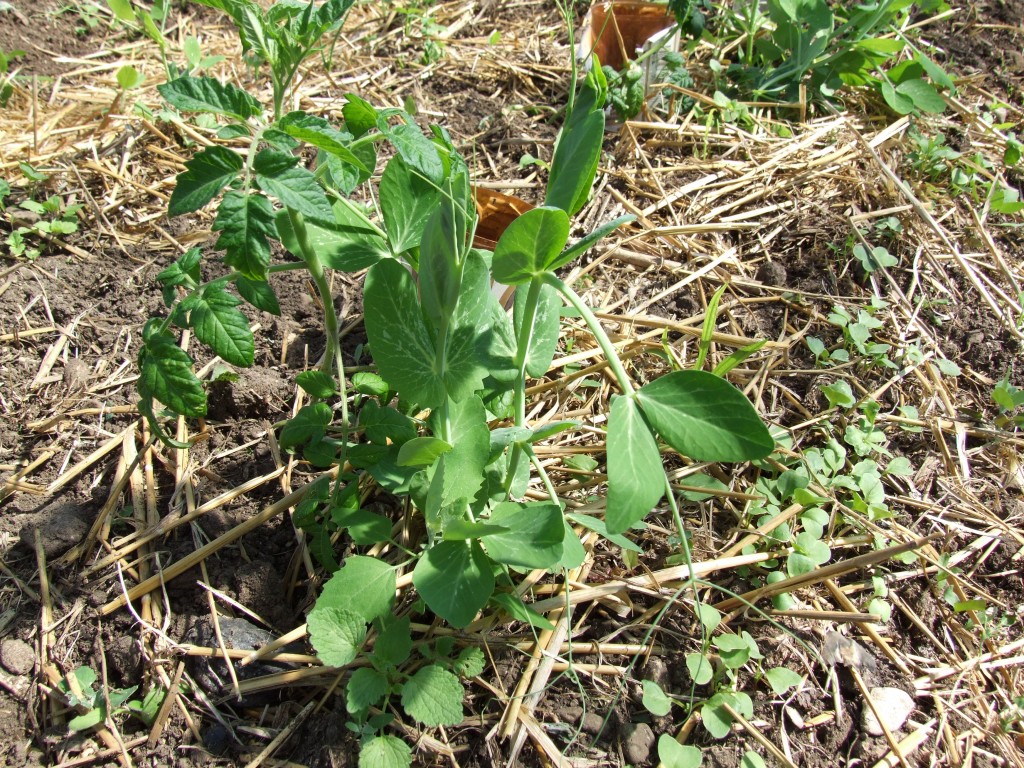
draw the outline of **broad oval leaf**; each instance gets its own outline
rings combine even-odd
[[[380,205],[390,245],[396,255],[420,245],[427,221],[437,209],[441,196],[437,187],[412,170],[401,156],[396,156],[388,162],[382,175],[379,187]]]
[[[558,562],[562,555],[565,529],[560,508],[553,503],[526,503],[504,502],[495,506],[489,521],[492,525],[501,526],[505,531],[484,535],[483,543],[492,559],[500,563],[523,568],[550,568]]]
[[[664,476],[661,457],[656,441],[637,403],[631,397],[621,396],[613,401],[607,429],[607,458],[608,488],[605,519],[608,531],[614,534],[622,533],[645,518],[662,497],[664,490]]]
[[[495,584],[491,563],[477,542],[442,541],[428,549],[420,559],[413,572],[413,583],[420,595],[432,611],[455,627],[460,628],[467,626],[485,605],[493,592]]]
[[[758,459],[766,456],[774,449],[774,441],[753,406],[741,392],[724,380],[710,373],[699,371],[678,371],[666,375],[646,385],[637,392],[636,396],[647,418],[661,437],[676,451],[695,460],[735,462]]]
[[[603,110],[596,109],[579,118],[574,113],[566,131],[559,136],[551,168],[545,205],[559,208],[572,216],[583,207],[590,192],[598,166],[604,137],[605,118]]]
[[[492,265],[493,276],[496,281],[508,285],[517,285],[528,282],[533,278],[547,271],[547,264],[557,259],[568,240],[569,230],[569,218],[565,211],[555,207],[546,206],[529,210],[514,220],[501,236],[495,249]]]
[[[658,757],[664,768],[700,768],[702,761],[702,753],[700,749],[693,746],[680,744],[669,734],[662,734],[658,741]]]
[[[146,339],[139,355],[140,374],[137,387],[140,396],[145,400],[158,401],[174,412],[192,418],[205,417],[207,402],[204,388],[192,370],[193,360],[177,345],[169,334],[155,334]]]
[[[256,280],[265,280],[271,257],[269,238],[277,238],[273,208],[269,200],[261,195],[230,191],[223,198],[218,208],[218,213],[212,228],[221,233],[214,247],[225,251],[224,262],[248,278]]]
[[[406,768],[412,764],[412,752],[410,747],[400,738],[390,735],[381,735],[370,739],[362,745],[359,753],[358,762],[358,768]]]
[[[452,445],[437,437],[416,437],[404,443],[399,450],[397,460],[398,466],[413,467],[425,467],[431,465],[442,455],[452,450]]]

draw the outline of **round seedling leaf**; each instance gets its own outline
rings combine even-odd
[[[455,725],[461,722],[463,717],[462,701],[464,693],[460,680],[449,671],[437,665],[431,665],[422,668],[404,684],[401,698],[402,706],[409,715],[422,724],[428,726]]]

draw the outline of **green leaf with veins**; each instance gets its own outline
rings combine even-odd
[[[365,742],[360,749],[358,760],[358,768],[408,768],[412,763],[412,752],[409,746],[401,739],[395,736],[384,735],[374,737]]]
[[[529,210],[512,221],[500,238],[495,248],[492,265],[494,280],[510,286],[525,283],[547,271],[547,264],[556,261],[567,241],[569,233],[569,219],[565,211],[554,207],[542,207]]]
[[[736,462],[764,458],[774,449],[774,441],[749,400],[728,382],[707,372],[690,370],[670,373],[642,387],[635,395],[647,418],[661,437],[678,452],[695,460]]]
[[[446,396],[444,384],[434,367],[435,357],[434,343],[423,320],[414,283],[407,270],[397,261],[389,259],[378,263],[371,268],[366,278],[364,291],[365,323],[374,359],[383,378],[407,400],[428,408],[440,405]]]
[[[140,397],[148,401],[158,401],[174,412],[190,418],[198,418],[206,415],[206,395],[201,383],[192,371],[193,359],[181,349],[169,333],[150,334],[147,338],[144,330],[144,343],[139,355],[140,374],[137,386]]]
[[[222,83],[214,78],[185,76],[157,86],[158,90],[166,101],[181,111],[222,114],[244,120],[262,113],[262,108],[257,100],[246,92],[229,83]]]
[[[380,204],[385,226],[390,244],[395,254],[401,254],[410,249],[420,246],[427,220],[437,208],[442,195],[435,186],[418,174],[413,172],[401,156],[396,156],[388,162],[382,175],[379,187]]]
[[[281,309],[277,297],[269,283],[264,280],[253,280],[243,277],[239,277],[235,284],[240,296],[255,308],[277,316],[281,316]]]
[[[348,148],[349,137],[335,128],[323,118],[299,111],[287,114],[278,121],[277,125],[284,132],[290,136],[320,149],[354,166],[364,172],[369,173],[370,169],[366,168],[361,159]]]
[[[324,403],[315,403],[301,408],[294,417],[285,422],[278,439],[281,448],[287,450],[309,442],[316,442],[322,439],[326,435],[326,431],[333,418],[333,413],[328,405]]]
[[[255,280],[265,280],[271,257],[269,238],[277,238],[273,208],[269,200],[261,195],[247,194],[237,191],[229,191],[221,201],[212,229],[221,233],[214,247],[225,251],[224,262],[248,278]]]
[[[467,647],[462,650],[454,661],[452,667],[454,672],[460,676],[466,678],[478,677],[483,671],[485,667],[486,661],[483,651],[479,648],[475,647]]]
[[[307,624],[310,640],[320,659],[328,666],[341,667],[347,665],[355,659],[365,639],[366,624],[363,618],[354,612],[337,606],[321,598],[307,616]]]
[[[253,365],[254,349],[253,335],[247,319],[237,308],[240,303],[239,299],[225,290],[221,284],[216,283],[206,286],[196,297],[196,301],[191,310],[189,323],[198,339],[209,347],[219,356],[230,364],[245,367]]]
[[[356,714],[380,703],[388,692],[389,686],[387,676],[373,668],[363,667],[353,671],[346,686],[346,709],[351,714]]]
[[[211,146],[195,155],[191,160],[185,163],[187,170],[178,175],[168,206],[168,216],[173,217],[200,209],[212,200],[230,183],[237,177],[243,166],[242,158],[236,153],[224,147],[218,146]]]
[[[317,603],[318,607],[323,604],[336,606],[358,615],[365,622],[389,616],[395,598],[396,578],[394,569],[385,562],[371,557],[354,555],[347,558],[342,568],[335,572],[325,586]]]
[[[565,529],[560,508],[553,503],[530,503],[502,502],[493,508],[489,522],[508,530],[483,536],[483,543],[490,557],[497,562],[521,568],[550,568],[558,562],[562,554]]]
[[[412,651],[411,622],[408,616],[402,617],[390,617],[385,620],[374,645],[372,659],[378,666],[385,666],[397,667],[407,660]]]
[[[403,684],[401,700],[403,709],[419,723],[433,727],[445,725],[456,725],[462,722],[463,714],[462,700],[465,693],[458,678],[446,669],[437,665],[430,665],[421,668]]]
[[[644,518],[662,497],[664,490],[664,478],[662,460],[657,444],[644,416],[634,399],[626,396],[620,396],[613,401],[607,429],[607,458],[608,488],[605,519],[608,530],[615,534],[622,533]]]
[[[253,169],[256,180],[262,190],[278,198],[282,204],[304,215],[314,222],[321,222],[328,226],[335,221],[333,210],[327,200],[324,190],[311,172],[297,165],[300,158],[276,150],[264,149],[257,154],[253,163]]]
[[[487,602],[494,590],[494,578],[490,562],[478,542],[443,541],[428,549],[420,559],[413,572],[413,584],[430,609],[443,619],[458,628],[467,626]]]
[[[540,290],[534,321],[533,331],[529,336],[529,344],[526,362],[527,375],[539,378],[548,372],[559,342],[561,298],[555,289],[551,286],[544,284]],[[513,315],[514,330],[517,336],[522,323],[528,296],[528,284],[523,284],[517,287],[514,298]]]

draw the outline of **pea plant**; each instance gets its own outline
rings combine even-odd
[[[317,368],[296,376],[310,402],[280,427],[279,444],[317,468],[338,468],[310,485],[294,519],[311,534],[311,551],[332,574],[307,621],[312,644],[325,664],[341,667],[360,661],[347,686],[347,707],[365,759],[379,765],[408,765],[412,755],[402,740],[383,732],[397,708],[425,727],[460,723],[463,691],[460,679],[483,671],[478,653],[437,644],[413,657],[410,616],[428,611],[459,629],[489,609],[544,627],[547,620],[529,610],[515,589],[517,572],[576,567],[586,556],[570,522],[585,524],[618,539],[664,499],[683,533],[675,495],[665,473],[662,452],[669,449],[702,461],[744,461],[766,456],[775,444],[750,402],[720,375],[698,370],[677,370],[637,388],[593,312],[558,272],[633,217],[621,217],[570,243],[571,219],[588,201],[602,150],[607,86],[600,67],[593,67],[575,93],[554,149],[544,204],[513,221],[491,252],[473,247],[476,213],[469,169],[443,128],[435,125],[425,134],[404,109],[376,107],[355,95],[346,95],[339,124],[305,112],[281,113],[282,100],[304,55],[316,48],[315,39],[338,25],[348,3],[336,0],[325,5],[279,4],[266,13],[240,0],[217,0],[242,29],[243,47],[261,54],[271,72],[273,104],[269,114],[254,94],[206,76],[185,75],[159,87],[168,104],[184,113],[212,115],[222,122],[219,142],[196,153],[178,179],[168,207],[171,215],[188,214],[216,202],[214,250],[224,252],[218,277],[203,279],[204,252],[193,248],[158,275],[168,311],[146,322],[139,359],[140,408],[164,442],[181,447],[160,425],[157,414],[199,418],[206,414],[206,393],[173,329],[185,328],[230,366],[252,366],[255,342],[241,304],[280,314],[271,279],[280,271],[304,269],[321,296],[326,348]],[[565,302],[583,319],[604,353],[619,389],[607,419],[607,501],[604,521],[569,515],[534,452],[534,444],[578,425],[574,421],[532,426],[527,419],[526,381],[547,373],[560,340],[560,312]],[[366,272],[364,290],[365,329],[375,371],[346,376],[328,271]],[[390,519],[363,506],[375,487],[392,494],[420,520],[418,541],[398,540]],[[388,546],[394,561],[354,554],[338,564],[332,543],[342,531],[357,547]],[[352,195],[376,173],[379,157],[388,156],[367,208]],[[491,290],[494,282],[516,288],[512,310],[508,313]],[[397,600],[399,571],[410,573],[416,600]],[[545,501],[522,501],[534,478],[547,490]],[[279,242],[290,257],[273,264],[271,242]]]

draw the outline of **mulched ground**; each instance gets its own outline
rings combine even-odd
[[[794,765],[899,765],[888,739],[865,732],[863,687],[899,688],[914,698],[915,711],[895,736],[909,765],[1022,765],[1021,723],[1009,707],[1024,691],[1020,675],[1024,540],[1020,433],[998,425],[991,390],[1003,377],[1024,388],[1020,359],[1024,249],[1020,218],[995,215],[979,202],[914,174],[911,129],[944,134],[951,148],[995,162],[1003,151],[984,118],[1022,130],[1024,1],[977,2],[921,32],[961,85],[947,115],[909,122],[852,105],[847,114],[813,116],[790,136],[650,117],[609,133],[597,187],[574,235],[628,211],[641,217],[629,240],[598,250],[570,273],[613,332],[637,347],[632,369],[640,380],[663,367],[662,340],[680,360],[692,361],[709,297],[728,282],[712,355],[718,359],[749,340],[771,340],[731,375],[771,423],[789,429],[796,454],[823,444],[827,425],[841,434],[847,425],[822,392],[837,379],[877,401],[889,451],[910,461],[912,474],[885,479],[892,519],[867,523],[852,512],[831,532],[836,564],[872,551],[872,534],[892,543],[935,535],[914,563],[880,561],[797,590],[799,615],[736,614],[730,626],[757,639],[766,669],[784,665],[805,676],[799,690],[781,697],[746,672],[741,687],[754,698],[754,716],[723,740],[712,739],[682,707],[656,718],[641,706],[639,680],[650,679],[686,699],[692,690],[683,655],[699,649],[700,626],[682,603],[654,621],[677,576],[665,571],[671,520],[657,514],[636,538],[645,551],[634,566],[615,547],[598,543],[574,583],[621,586],[614,594],[578,603],[571,622],[572,663],[538,675],[528,660],[538,647],[522,625],[487,626],[461,640],[486,643],[493,666],[467,688],[467,721],[446,733],[402,729],[423,764],[655,765],[650,739],[665,732],[704,749],[704,766],[738,766],[747,750]],[[135,361],[142,321],[162,306],[153,277],[187,247],[210,242],[208,215],[167,221],[164,210],[174,177],[205,135],[139,116],[117,97],[115,71],[129,61],[148,77],[132,98],[155,109],[161,69],[150,45],[108,27],[109,12],[87,3],[62,9],[45,1],[0,12],[0,50],[24,49],[14,95],[0,119],[0,166],[17,202],[29,195],[82,204],[79,232],[45,243],[35,261],[0,255],[0,756],[9,765],[354,765],[356,746],[330,673],[257,691],[253,677],[280,675],[281,665],[255,664],[240,671],[244,700],[214,681],[202,648],[218,648],[210,615],[239,620],[224,646],[250,650],[301,625],[321,585],[287,515],[278,514],[124,610],[113,604],[125,589],[241,525],[314,476],[276,449],[272,426],[292,413],[295,376],[321,353],[319,311],[308,285],[293,272],[274,277],[283,316],[257,315],[257,366],[212,392],[211,415],[188,456],[153,444],[135,409]],[[568,79],[566,34],[549,4],[451,2],[430,11],[450,35],[432,41],[441,54],[430,62],[417,20],[390,7],[356,9],[328,73],[316,62],[300,87],[302,108],[335,116],[346,91],[383,105],[414,101],[422,118],[448,127],[482,183],[537,203],[546,173],[521,157],[549,158]],[[177,674],[189,684],[153,731],[119,714],[102,733],[69,734],[66,710],[49,691],[82,664],[93,668],[109,688],[170,689]],[[698,564],[739,553],[738,542],[757,525],[745,507],[767,468],[691,466],[678,462],[680,483],[701,468],[731,489],[685,507]],[[889,301],[877,338],[899,349],[916,343],[925,359],[904,372],[863,365],[817,368],[804,336],[842,347],[842,333],[825,319],[837,304],[855,314],[878,293]],[[534,392],[539,413],[567,413],[599,425],[609,387],[568,385],[571,367],[596,361],[593,340],[571,321],[558,366]],[[214,73],[252,82],[219,15],[188,5],[173,12],[172,41],[198,34],[206,51],[229,57]],[[886,273],[863,274],[845,247],[856,224],[865,227],[895,215],[903,233],[888,244],[901,263]],[[351,366],[361,343],[359,280],[338,274],[335,286]],[[570,447],[602,457],[602,443],[583,438],[547,447],[556,481],[569,499],[586,504],[588,487],[559,463]],[[872,598],[873,575],[887,582],[893,616],[883,624],[848,620]],[[871,662],[825,665],[820,654],[837,635],[853,637]],[[723,564],[706,578],[718,588],[743,593],[757,583],[757,572]],[[504,732],[500,722],[513,693],[539,693]],[[962,600],[985,600],[987,624],[943,599],[947,586]],[[46,181],[25,183],[18,161],[43,169]],[[135,551],[133,541],[163,518],[165,530]],[[932,564],[941,560],[958,575],[941,583]],[[1019,166],[1002,174],[1010,186],[1024,183]],[[954,378],[934,362],[943,358],[960,367]],[[622,582],[655,574],[641,589]],[[300,656],[288,669],[316,669]],[[293,651],[311,653],[301,637]]]

